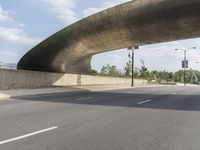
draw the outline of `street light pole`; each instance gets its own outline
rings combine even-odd
[[[129,53],[129,57],[132,58],[132,81],[131,85],[133,88],[134,84],[134,67],[135,63],[134,60],[135,54],[135,50],[139,49],[139,47],[137,46],[133,47],[129,47],[128,49]],[[132,56],[131,54],[132,51]]]
[[[184,66],[184,86],[186,86],[186,75],[187,61],[187,51],[192,49],[196,49],[196,47],[191,47],[193,48],[183,49],[175,49],[176,51],[180,50],[184,52],[184,61],[183,66],[184,64],[183,68]]]

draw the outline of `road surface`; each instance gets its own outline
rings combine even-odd
[[[165,87],[138,88],[99,92],[76,92],[34,96],[18,97],[8,100],[4,100],[0,101],[0,150],[198,150],[200,147],[200,88],[196,87],[187,87],[167,86]]]

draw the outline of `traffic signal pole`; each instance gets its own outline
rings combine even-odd
[[[191,47],[193,48],[183,49],[175,49],[175,51],[176,51],[180,50],[184,52],[184,62],[182,62],[182,66],[183,64],[182,68],[184,68],[184,86],[186,86],[186,68],[188,68],[187,54],[188,49],[189,50],[196,49],[196,47]]]
[[[132,48],[132,88],[134,85],[134,48]]]
[[[134,84],[134,69],[135,61],[134,63],[135,59],[134,61],[135,54],[135,50],[138,50],[139,48],[139,46],[134,46],[136,47],[129,47],[128,49],[129,53],[130,51],[129,56],[132,60],[132,81],[131,85],[133,88]],[[132,56],[131,54],[132,52]]]
[[[188,51],[184,50],[184,86],[186,86],[186,63],[187,65],[186,60],[187,62],[186,57],[186,52]]]

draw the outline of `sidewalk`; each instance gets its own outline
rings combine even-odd
[[[22,96],[39,95],[51,94],[62,93],[72,92],[85,91],[100,91],[113,90],[118,89],[131,88],[129,84],[120,85],[122,84],[118,85],[103,85],[81,86],[62,87],[60,87],[45,88],[29,89],[20,89],[4,90],[0,90],[0,99],[5,99],[13,97]]]
[[[38,95],[52,94],[61,93],[71,92],[82,91],[87,91],[86,89],[82,89],[75,87],[77,88],[73,87],[53,87],[51,88],[45,88],[29,89],[21,89],[5,90],[0,90],[0,99],[5,99],[13,97],[21,96]]]
[[[156,87],[160,86],[160,87],[165,86],[167,85],[148,85],[144,86],[144,85],[132,87],[131,88],[130,84],[125,84],[121,85],[122,84],[118,85],[100,85],[84,86],[80,86],[62,87],[58,87],[46,88],[28,89],[22,89],[4,90],[0,90],[0,99],[5,99],[13,97],[22,96],[39,95],[52,94],[61,93],[74,92],[83,91],[94,91],[92,92],[99,91],[115,90],[120,89],[137,88],[140,87],[145,88],[152,87]]]
[[[143,88],[158,87],[173,86],[185,86],[183,85],[161,85],[163,84],[157,85],[152,84],[146,85],[137,85],[133,87],[132,88],[130,84],[121,84],[119,85],[102,85],[94,86],[96,85],[92,86],[82,86],[78,88],[85,89],[91,91],[102,91],[113,90],[122,89],[137,88]]]

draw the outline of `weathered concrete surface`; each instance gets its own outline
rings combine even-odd
[[[0,69],[0,89],[6,89],[27,88],[45,87],[60,86],[73,86],[94,85],[100,85],[123,84],[121,85],[131,83],[130,79],[120,78],[105,77],[97,76],[84,75],[72,74],[59,73],[39,72],[33,71],[13,70],[8,70]],[[136,85],[147,85],[147,81],[145,80],[137,80],[135,81]]]
[[[117,6],[91,16],[69,26],[55,34],[38,45],[28,52],[20,61],[18,65],[18,69],[44,71],[57,72],[80,73],[89,73],[91,69],[90,62],[91,57],[95,54],[136,45],[143,45],[163,42],[200,37],[200,0],[135,0]]]

